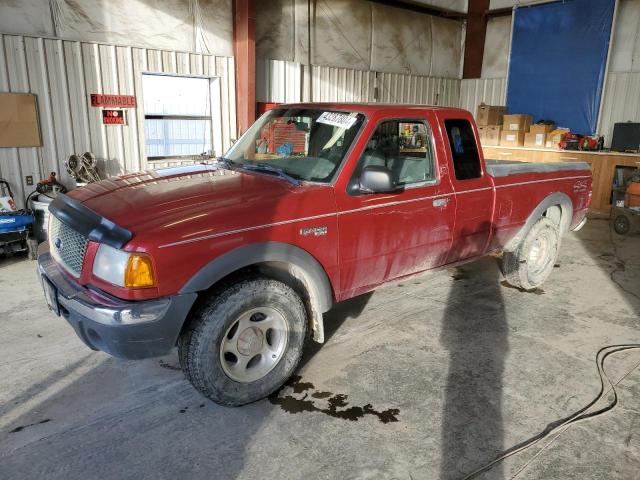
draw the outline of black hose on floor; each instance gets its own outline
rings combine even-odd
[[[533,446],[561,428],[566,427],[574,423],[601,415],[613,409],[616,405],[618,401],[616,386],[611,380],[604,369],[604,365],[606,358],[619,352],[637,349],[640,349],[640,344],[622,344],[620,345],[611,345],[601,348],[596,355],[596,364],[601,384],[600,392],[592,401],[580,409],[568,416],[548,424],[546,428],[536,435],[506,450],[493,460],[485,465],[466,475],[462,480],[470,480],[489,470],[502,461],[511,456]],[[604,407],[589,413],[588,410],[601,400],[608,391],[605,393],[605,378],[613,393],[613,400]]]

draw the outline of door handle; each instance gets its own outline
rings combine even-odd
[[[446,197],[442,198],[434,199],[432,203],[434,207],[439,207],[437,208],[445,207],[448,203],[450,199],[448,198],[450,197]]]

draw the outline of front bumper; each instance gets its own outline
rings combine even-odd
[[[74,329],[82,341],[93,350],[100,350],[117,357],[129,359],[139,359],[163,355],[169,352],[174,346],[187,315],[197,296],[195,293],[165,297],[152,300],[131,302],[118,299],[101,292],[86,288],[73,281],[56,263],[52,258],[45,243],[38,253],[38,273],[42,282],[48,281],[55,288],[53,293],[61,314]]]

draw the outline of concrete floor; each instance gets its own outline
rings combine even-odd
[[[176,355],[136,362],[121,361],[87,349],[62,320],[47,312],[32,263],[25,260],[0,260],[0,478],[5,479],[268,479],[458,479],[493,458],[498,452],[537,433],[550,422],[580,408],[595,396],[600,388],[593,357],[601,346],[617,343],[640,343],[640,236],[611,238],[606,221],[592,221],[580,232],[565,238],[558,267],[539,293],[525,293],[503,286],[494,258],[387,287],[345,303],[325,316],[330,337],[325,345],[311,348],[296,379],[275,398],[232,410],[208,402],[190,387],[177,367]],[[502,463],[480,478],[550,479],[621,479],[640,478],[640,350],[610,359],[609,370],[619,389],[619,405],[606,415],[570,427],[545,448],[547,441]]]

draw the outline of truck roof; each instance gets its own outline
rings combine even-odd
[[[365,114],[377,113],[382,111],[403,109],[410,110],[429,110],[455,112],[468,112],[460,108],[428,105],[406,104],[395,104],[368,102],[364,103],[314,103],[306,102],[304,103],[288,103],[280,104],[275,108],[290,107],[299,107],[316,108],[332,110],[344,110],[357,112]]]

